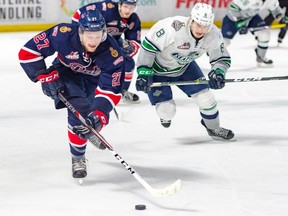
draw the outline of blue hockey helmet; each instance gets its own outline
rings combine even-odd
[[[119,0],[120,5],[121,4],[126,3],[124,4],[129,4],[136,5],[138,1],[139,0]]]
[[[121,17],[124,18],[129,18],[131,14],[127,15],[129,14],[124,15],[122,12],[121,6],[124,4],[131,5],[129,6],[134,7],[132,12],[136,12],[137,8],[137,4],[138,0],[119,0],[118,9]]]
[[[107,34],[106,23],[104,18],[100,11],[96,9],[92,10],[88,10],[80,15],[79,22],[79,28],[80,32],[89,31],[95,32],[99,31],[103,31],[103,35],[102,40],[103,41],[107,38]]]

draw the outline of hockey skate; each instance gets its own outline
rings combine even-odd
[[[280,47],[281,43],[282,45],[283,39],[283,38],[278,37],[277,43],[278,41],[277,46]]]
[[[256,47],[255,51],[256,55],[256,60],[258,68],[259,67],[271,67],[273,66],[273,62],[272,60],[265,57],[265,55],[260,55]]]
[[[129,103],[135,103],[140,102],[139,100],[139,96],[137,94],[129,92],[129,91],[124,90],[122,94],[123,96],[123,101]]]
[[[234,134],[232,130],[227,129],[220,127],[216,129],[213,130],[206,127],[206,126],[203,119],[201,120],[201,124],[205,127],[207,131],[209,136],[212,138],[216,140],[223,140],[232,141],[236,141],[232,139],[235,137],[234,136]]]
[[[160,119],[161,125],[166,128],[170,127],[171,123],[171,120],[168,120]]]
[[[72,174],[73,178],[77,179],[80,185],[82,185],[83,181],[81,180],[87,176],[86,163],[86,159],[87,158],[83,157],[79,159],[73,158],[72,156]]]

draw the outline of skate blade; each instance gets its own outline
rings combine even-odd
[[[134,101],[129,100],[125,99],[120,100],[125,104],[139,104],[142,102],[140,100]]]
[[[83,182],[83,178],[74,178],[77,184],[80,184],[78,185],[83,186],[84,180]]]
[[[257,67],[262,68],[271,68],[275,66],[272,64],[266,64],[261,62],[257,62]]]
[[[234,137],[231,139],[226,139],[219,137],[214,136],[210,136],[213,140],[220,141],[230,142],[234,142],[238,140]]]

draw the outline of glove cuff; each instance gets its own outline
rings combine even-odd
[[[127,55],[132,58],[134,56],[135,56],[140,48],[140,45],[135,41],[134,40],[130,40],[129,42],[133,48],[134,48],[132,53],[131,53]]]
[[[101,129],[109,123],[109,120],[106,114],[99,110],[97,110],[93,112],[94,114],[98,116],[99,120],[100,121],[102,125]]]
[[[138,75],[149,76],[153,76],[154,74],[154,73],[152,68],[142,67],[138,67],[137,69],[137,73]]]
[[[48,74],[39,74],[41,75],[37,76],[37,80],[41,82],[42,83],[50,83],[54,81],[59,79],[59,75],[58,71],[55,70],[53,71]]]
[[[221,74],[225,77],[226,74],[225,71],[219,68],[218,68],[215,70],[216,72]]]

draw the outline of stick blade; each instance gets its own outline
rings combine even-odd
[[[180,190],[181,186],[181,180],[179,179],[172,184],[164,188],[160,189],[154,189],[151,191],[150,191],[153,196],[158,197],[166,197],[174,194]]]

